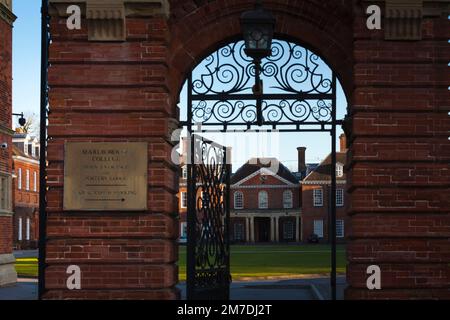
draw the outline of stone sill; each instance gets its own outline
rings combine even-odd
[[[0,210],[0,217],[12,217],[14,213],[14,212],[7,210]]]

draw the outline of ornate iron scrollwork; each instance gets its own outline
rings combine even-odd
[[[280,124],[287,123],[298,125],[319,125],[322,130],[324,124],[331,123],[331,113],[335,100],[336,86],[333,73],[320,58],[309,50],[293,43],[279,40],[274,40],[272,48],[272,56],[262,61],[261,78],[266,87],[262,97],[262,102],[263,125],[274,127]],[[243,126],[247,128],[257,125],[257,109],[255,96],[252,92],[252,86],[255,73],[253,61],[244,54],[244,41],[239,41],[225,46],[213,53],[194,69],[190,78],[187,122],[182,123],[186,125],[194,125],[200,123],[205,126],[227,127],[232,126]]]
[[[189,289],[188,295],[193,299],[228,299],[230,279],[229,257],[230,253],[228,235],[229,209],[228,199],[230,171],[230,167],[227,163],[227,148],[195,135],[192,138],[194,142],[194,163],[191,167],[192,178],[189,185],[191,199],[190,216],[188,230],[191,234],[192,242],[187,254],[191,256],[189,268],[194,280]]]
[[[192,164],[188,165],[188,272],[187,290],[188,299],[228,299],[230,280],[228,228],[229,220],[229,186],[230,166],[226,164],[226,148],[205,140],[193,134],[197,125],[203,125],[197,131],[208,132],[212,131],[247,130],[256,126],[263,129],[276,129],[280,131],[327,131],[331,133],[334,148],[332,152],[335,156],[336,120],[336,92],[337,80],[336,76],[319,57],[308,50],[296,44],[275,39],[272,48],[272,56],[263,60],[259,75],[265,89],[254,94],[252,88],[256,70],[253,61],[244,54],[244,41],[232,43],[216,51],[197,66],[189,76],[187,92],[188,96],[186,120],[180,123],[187,128],[192,140],[191,147],[196,152],[190,156]],[[332,216],[335,217],[335,201],[332,201]],[[332,194],[335,194],[336,185],[335,180],[332,184]]]

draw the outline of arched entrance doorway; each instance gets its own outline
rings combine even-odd
[[[67,9],[74,1],[50,1],[49,30],[52,39],[49,59],[43,61],[43,98],[46,93],[46,66],[49,61],[49,104],[43,99],[42,122],[48,121],[48,130],[43,126],[41,188],[40,297],[44,299],[177,299],[176,246],[176,167],[169,163],[173,144],[169,137],[178,123],[176,103],[180,88],[193,67],[208,53],[215,51],[219,45],[240,38],[239,16],[254,6],[255,0],[229,1],[142,0],[138,1],[114,0],[97,1],[80,0],[83,22],[81,31],[66,29]],[[350,299],[425,298],[449,297],[448,282],[440,275],[448,273],[448,258],[441,249],[448,237],[448,185],[441,182],[448,171],[448,138],[447,117],[448,85],[444,74],[448,64],[441,52],[449,46],[442,30],[446,30],[448,8],[444,2],[428,1],[400,6],[397,1],[379,1],[387,8],[386,30],[366,29],[368,1],[307,0],[303,1],[272,0],[263,3],[276,17],[275,36],[280,39],[295,39],[307,44],[336,71],[348,96],[351,120],[350,154],[348,165],[350,176],[352,238],[349,246],[346,297]],[[148,209],[137,212],[67,212],[63,205],[65,156],[64,143],[75,142],[147,142],[149,156]],[[367,267],[377,264],[391,281],[383,283],[383,290],[367,290]],[[65,285],[67,267],[77,264],[83,270],[82,290],[70,291]],[[125,265],[129,272],[111,280],[111,275]],[[408,278],[397,277],[408,272]]]
[[[209,55],[189,73],[185,86],[186,104],[182,114],[181,125],[187,130],[190,147],[187,158],[187,299],[228,299],[230,280],[230,197],[231,155],[226,148],[201,136],[211,133],[280,132],[284,133],[327,132],[331,138],[331,160],[329,169],[331,178],[329,216],[329,223],[331,250],[331,298],[336,299],[336,127],[343,124],[343,119],[338,120],[338,87],[342,91],[336,75],[320,57],[297,43],[276,39],[272,45],[272,55],[262,60],[260,72],[245,53],[244,41],[231,42]],[[261,91],[255,92],[254,79],[261,79]]]

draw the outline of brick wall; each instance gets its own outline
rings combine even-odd
[[[48,207],[46,273],[46,299],[73,298],[98,299],[173,299],[178,297],[178,290],[174,287],[178,280],[176,239],[178,235],[177,218],[177,168],[169,161],[173,145],[170,138],[175,106],[168,90],[167,79],[166,47],[168,39],[165,35],[168,27],[164,17],[127,18],[127,42],[88,42],[86,24],[80,32],[71,32],[65,28],[65,20],[54,16],[51,27],[53,43],[50,49],[50,58],[52,65],[49,72],[51,113],[48,130],[51,140],[48,147]],[[65,213],[62,208],[63,195],[64,143],[70,141],[89,141],[102,142],[148,141],[149,169],[148,211],[135,213],[119,212],[84,213],[80,212]],[[79,265],[82,271],[82,291],[70,292],[65,288],[66,268],[71,264]]]
[[[19,249],[36,249],[38,244],[39,234],[39,221],[38,217],[39,207],[39,166],[38,164],[13,158],[13,169],[16,175],[16,179],[14,177],[12,186],[13,190],[13,206],[14,210],[13,223],[13,240],[14,248]],[[21,169],[22,175],[21,189],[19,189],[18,175],[19,169]],[[20,226],[19,219],[22,219],[22,240],[19,240],[19,230]],[[27,239],[27,222],[28,218],[30,222],[29,239]],[[29,191],[27,188],[27,170],[29,170]],[[35,189],[35,182],[34,175],[36,172],[36,192]]]
[[[354,75],[352,144],[350,150],[348,173],[351,195],[350,211],[352,223],[352,240],[348,248],[349,266],[347,276],[350,287],[345,294],[349,299],[424,298],[450,298],[450,286],[448,281],[450,273],[450,240],[449,198],[450,150],[448,135],[450,120],[448,116],[450,96],[448,89],[450,78],[447,65],[450,60],[450,50],[447,41],[450,37],[450,25],[444,12],[439,16],[425,16],[421,23],[422,41],[384,41],[384,31],[370,31],[365,28],[364,6],[356,11],[354,26]],[[379,265],[382,273],[382,291],[367,291],[365,271],[368,265]],[[439,4],[426,4],[430,8]]]
[[[12,27],[6,20],[0,17],[0,144],[7,143],[8,147],[7,149],[0,148],[0,172],[9,175],[11,174],[12,136],[7,132],[11,130],[12,122],[11,118],[12,108]],[[5,254],[12,253],[12,217],[0,215],[0,255]]]
[[[38,207],[39,203],[39,165],[22,161],[15,159],[13,165],[14,171],[17,177],[13,179],[13,183],[14,197],[13,201],[15,206],[19,206]],[[22,174],[21,189],[19,189],[18,174],[19,169],[21,169]],[[26,189],[27,183],[26,181],[27,177],[27,170],[29,170],[29,190]],[[36,192],[35,189],[35,184],[34,175],[36,172]]]
[[[0,18],[0,126],[2,130],[0,130],[0,143],[6,142],[10,148],[6,149],[0,149],[0,171],[9,173],[11,170],[11,135],[4,133],[6,129],[11,129],[12,123],[11,117],[12,109],[12,60],[11,62],[12,54],[12,37],[11,26],[4,20]]]
[[[178,226],[176,216],[179,207],[176,195],[178,189],[177,168],[169,161],[173,145],[169,138],[178,117],[176,104],[181,86],[190,68],[226,40],[235,39],[241,35],[239,19],[242,12],[254,7],[254,1],[248,0],[230,3],[223,1],[202,2],[188,1],[171,1],[170,21],[163,17],[126,17],[126,42],[103,42],[89,41],[85,20],[80,31],[68,31],[66,21],[54,11],[51,22],[52,42],[50,53],[51,66],[49,75],[51,112],[48,129],[50,139],[48,148],[47,245],[46,292],[43,298],[119,298],[166,299],[179,297],[174,285],[177,281],[176,271]],[[68,141],[147,141],[149,145],[149,211],[140,213],[98,213],[64,212],[62,208],[64,171],[64,143]],[[351,80],[350,55],[351,31],[342,21],[349,18],[348,9],[331,2],[311,1],[312,5],[288,4],[284,1],[273,1],[270,5],[280,22],[277,26],[277,35],[299,39],[305,34],[317,52],[331,60],[348,85]],[[85,290],[69,291],[64,288],[65,268],[72,264],[79,264],[82,270],[82,286]],[[331,18],[325,14],[331,11],[344,14],[344,18]],[[322,21],[322,26],[312,26],[305,21]]]
[[[13,232],[12,225],[12,217],[6,217],[0,216],[0,248],[0,254],[5,254],[12,253],[13,244],[12,243],[12,236]]]
[[[169,137],[177,117],[176,104],[181,87],[189,71],[208,54],[226,42],[241,37],[239,18],[242,12],[253,7],[254,0],[216,1],[170,0],[170,20],[163,17],[127,18],[126,42],[88,42],[85,23],[81,31],[67,31],[64,19],[53,18],[50,79],[52,112],[49,121],[49,147],[48,240],[46,298],[176,298],[176,253],[177,222],[173,215],[177,210],[177,170],[169,160],[172,146]],[[365,27],[365,10],[358,1],[285,1],[271,0],[264,5],[274,13],[277,20],[275,36],[304,43],[322,57],[338,75],[351,106],[350,114],[353,120],[348,169],[352,233],[350,242],[347,298],[380,298],[449,297],[447,241],[450,234],[448,184],[441,184],[443,177],[448,177],[450,155],[448,145],[449,76],[447,64],[449,59],[447,40],[450,36],[446,17],[425,17],[422,24],[424,40],[415,42],[385,42],[383,31],[368,31]],[[62,207],[64,158],[63,147],[65,141],[147,141],[149,145],[149,211],[140,213],[64,213]],[[384,290],[369,292],[364,286],[365,266],[378,263],[385,273]],[[65,269],[69,264],[80,264],[83,271],[82,285],[89,290],[70,291],[64,289]]]
[[[265,176],[265,180],[263,184],[258,174],[257,176],[250,179],[241,185],[246,186],[252,185],[253,186],[258,185],[258,188],[242,188],[236,187],[231,190],[231,209],[235,209],[234,206],[234,196],[235,192],[242,192],[244,196],[244,209],[258,209],[259,205],[258,199],[258,195],[260,191],[266,191],[268,194],[268,209],[278,209],[283,208],[283,195],[284,191],[288,190],[292,191],[293,197],[293,208],[299,208],[300,206],[299,188],[294,188],[287,186],[284,188],[264,188],[264,185],[274,185],[281,186],[285,184],[275,177],[269,175]]]
[[[324,238],[320,241],[327,242],[329,239],[329,209],[331,186],[329,185],[303,185],[301,190],[302,196],[302,240],[307,241],[308,237],[314,233],[314,220],[323,220],[323,232]],[[348,238],[348,231],[350,228],[350,219],[347,214],[349,199],[347,192],[347,186],[338,184],[337,189],[344,189],[344,207],[336,206],[336,216],[337,220],[344,220],[344,239],[338,238],[337,240],[341,242]],[[314,206],[313,197],[313,190],[317,188],[321,188],[323,193],[323,206],[317,207]]]

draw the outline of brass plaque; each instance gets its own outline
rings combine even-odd
[[[80,143],[65,143],[64,201],[64,210],[71,211],[142,211],[147,209],[148,173],[148,143]]]

